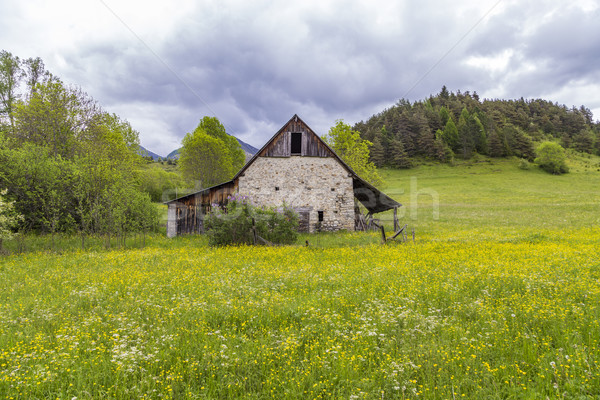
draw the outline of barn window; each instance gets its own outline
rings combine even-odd
[[[292,133],[291,134],[291,149],[290,153],[293,154],[301,154],[302,152],[302,133],[300,132],[294,132]]]
[[[319,222],[323,222],[324,218],[324,211],[318,211],[318,220]]]

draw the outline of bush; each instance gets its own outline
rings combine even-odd
[[[519,162],[519,168],[523,170],[529,170],[531,167],[530,163],[525,159],[521,158]]]
[[[544,142],[536,149],[537,157],[534,162],[539,165],[543,169],[548,172],[554,174],[560,174],[567,173],[569,170],[566,164],[566,156],[564,148],[555,142]]]
[[[213,211],[205,218],[205,224],[209,240],[209,245],[213,246],[243,244],[254,244],[254,239],[252,229],[253,224],[252,219],[254,218],[257,235],[270,242],[277,244],[291,244],[297,240],[298,217],[294,210],[284,204],[281,208],[259,207],[254,207],[246,196],[229,196],[227,208],[222,208],[217,205],[213,205]]]

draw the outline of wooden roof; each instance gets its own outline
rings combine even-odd
[[[249,168],[258,157],[285,157],[290,156],[289,151],[289,134],[292,132],[306,132],[302,155],[306,156],[327,157],[333,157],[345,168],[353,179],[354,195],[365,207],[371,213],[377,213],[392,209],[402,205],[391,198],[361,178],[305,123],[295,114],[239,171],[232,180],[167,202],[167,204],[173,202],[180,201],[186,198],[220,188],[224,185],[236,182],[239,177]]]

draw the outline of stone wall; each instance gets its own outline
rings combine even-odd
[[[354,203],[353,180],[348,173],[336,159],[329,157],[312,157],[292,156],[290,157],[258,157],[239,179],[238,188],[239,193],[250,197],[253,203],[260,205],[278,206],[285,202],[289,206],[297,210],[301,210],[303,215],[308,215],[310,233],[320,229],[324,231],[346,230],[354,231]],[[319,212],[322,212],[323,221],[319,224]]]

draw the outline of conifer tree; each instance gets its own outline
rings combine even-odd
[[[489,155],[492,157],[504,157],[506,154],[506,149],[499,136],[495,130],[490,133],[489,138]]]
[[[451,116],[450,115],[448,120],[443,131],[442,138],[447,143],[449,147],[455,151],[459,149],[459,139],[458,130]]]
[[[406,169],[412,167],[412,163],[409,157],[404,148],[403,141],[399,139],[395,139],[391,142],[390,146],[392,153],[391,165],[396,168]]]
[[[376,136],[373,140],[373,144],[370,151],[370,160],[378,167],[382,167],[386,162],[385,152],[384,148],[382,144],[382,140],[381,136]]]

